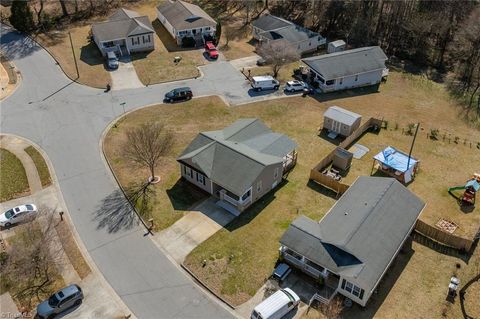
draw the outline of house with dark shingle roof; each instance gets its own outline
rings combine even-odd
[[[236,214],[244,210],[280,183],[285,173],[296,164],[296,143],[286,136],[282,134],[274,132],[258,119],[251,118],[249,119],[240,119],[222,130],[203,132],[199,133],[196,137],[186,148],[177,159],[180,164],[181,174],[183,178],[198,187],[219,198],[219,202],[217,204]]]
[[[154,49],[154,30],[152,24],[147,16],[141,16],[136,12],[121,8],[110,17],[108,21],[96,23],[92,24],[92,33],[93,39],[104,57],[108,51],[113,51],[118,55],[127,55],[136,52],[150,51]]]
[[[202,41],[206,37],[214,37],[216,30],[216,21],[198,6],[190,3],[179,0],[170,0],[160,4],[157,8],[157,13],[158,19],[172,36],[179,46],[182,44],[182,38],[187,37],[191,37],[198,41]]]
[[[327,92],[379,84],[384,76],[388,75],[388,70],[385,64],[387,57],[381,48],[376,45],[371,47],[365,47],[328,54],[302,59],[302,62],[309,67],[311,80],[317,82],[320,88],[323,92]]]
[[[255,39],[261,42],[265,42],[281,40],[293,47],[301,54],[311,52],[317,50],[319,46],[326,44],[326,39],[319,34],[289,21],[273,15],[268,14],[260,17],[251,23],[253,28],[252,34]]]
[[[340,293],[364,307],[414,228],[416,222],[425,206],[424,202],[395,179],[391,178],[362,176],[357,179],[323,218],[319,223],[302,215],[294,221],[280,239],[281,253],[286,262],[315,278],[324,278],[324,289],[321,296],[327,303],[335,294]]]

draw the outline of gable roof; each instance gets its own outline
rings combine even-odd
[[[203,10],[199,6],[179,0],[174,1],[167,1],[156,8],[177,31],[203,27],[208,26],[216,26],[216,21],[211,17]]]
[[[249,188],[258,177],[266,166],[284,162],[282,158],[296,148],[296,144],[286,136],[272,131],[262,122],[258,119],[240,119],[222,130],[202,132],[190,143],[177,160],[193,167],[203,172],[206,176],[219,185],[240,196]]]
[[[361,115],[358,114],[347,110],[337,106],[331,106],[325,111],[324,116],[347,125],[352,125],[356,120],[360,118],[361,120]]]
[[[281,18],[273,15],[268,14],[260,17],[254,21],[252,23],[253,26],[260,29],[264,31],[269,31],[278,29],[293,25],[293,23],[284,19]]]
[[[102,42],[106,41],[110,41],[127,38],[128,36],[145,33],[153,33],[154,31],[153,27],[148,17],[149,16],[139,16],[139,14],[133,11],[121,8],[112,15],[108,21],[96,23],[92,25],[92,32],[97,39]]]
[[[349,279],[353,283],[368,291],[373,290],[392,259],[401,247],[404,240],[411,230],[424,207],[425,203],[395,179],[389,178],[362,176],[349,188],[319,223],[303,216],[295,220],[289,227],[280,240],[281,244],[286,246],[316,263],[327,268],[331,271]]]
[[[327,80],[371,71],[385,68],[385,61],[388,59],[382,49],[378,46],[374,46],[370,47],[365,47],[328,54],[302,59],[302,61],[315,71],[323,76]]]

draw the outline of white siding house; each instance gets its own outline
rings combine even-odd
[[[379,46],[354,49],[303,59],[301,60],[310,68],[310,80],[318,83],[319,88],[323,92],[329,92],[352,88],[379,84],[384,76],[388,75],[388,70],[385,65],[387,57]]]
[[[301,54],[316,51],[318,48],[326,43],[326,39],[324,38],[318,33],[309,30],[284,19],[271,15],[265,15],[252,22],[253,30],[253,37],[261,42],[278,41],[284,41],[294,48]]]
[[[203,42],[205,37],[214,37],[216,32],[216,21],[212,18],[204,11],[199,6],[179,0],[174,1],[167,1],[157,7],[157,18],[180,46],[184,37],[192,37],[198,42]]]
[[[104,57],[108,51],[113,51],[120,55],[126,55],[137,52],[149,51],[154,49],[154,32],[153,27],[147,16],[139,16],[136,12],[124,9],[120,9],[110,17],[108,21],[92,24],[92,33],[93,39]]]

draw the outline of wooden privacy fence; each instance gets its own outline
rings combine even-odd
[[[340,182],[329,176],[322,174],[323,169],[327,167],[333,160],[336,149],[334,149],[321,160],[310,172],[310,179],[325,187],[331,189],[336,192],[338,196],[344,193],[349,187],[349,185]],[[338,147],[345,149],[349,147],[352,143],[368,130],[373,127],[381,128],[382,124],[382,120],[374,118],[371,118],[356,130],[341,143],[340,143]]]
[[[415,230],[423,235],[432,239],[442,244],[456,249],[466,251],[464,252],[469,252],[473,244],[473,240],[471,240],[464,238],[448,233],[428,224],[419,219],[416,223]]]

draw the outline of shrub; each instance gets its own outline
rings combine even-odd
[[[398,130],[399,128],[399,124],[396,122],[395,121],[394,130]]]
[[[438,140],[439,132],[439,130],[437,129],[431,129],[430,132],[430,138],[433,140]]]
[[[458,144],[460,139],[458,136],[455,136],[454,141],[455,144]]]
[[[410,136],[414,134],[415,124],[416,123],[410,123],[407,125],[406,134],[406,135],[410,135]]]

